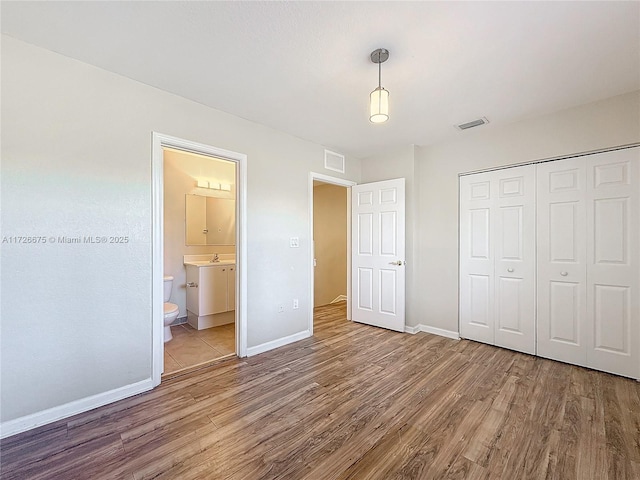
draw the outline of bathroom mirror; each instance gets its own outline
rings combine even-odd
[[[209,245],[235,245],[235,199],[230,199],[190,194],[186,194],[186,214],[185,218],[186,234],[186,246]]]

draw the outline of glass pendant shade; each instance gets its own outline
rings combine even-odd
[[[370,121],[373,123],[381,123],[387,121],[389,117],[389,91],[380,86],[370,93]]]

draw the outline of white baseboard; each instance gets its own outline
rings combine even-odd
[[[4,422],[0,425],[0,438],[4,438],[66,418],[94,409],[152,389],[153,387],[152,379],[150,378],[145,380],[109,391],[88,397],[32,414],[12,420]]]
[[[453,339],[458,340],[460,339],[459,332],[451,331],[434,327],[429,326],[422,324],[415,326],[405,326],[405,332],[407,333],[414,334],[419,332],[423,332],[437,335]]]
[[[405,325],[405,333],[414,334],[418,333],[420,330],[420,326],[411,326]]]
[[[337,302],[347,301],[347,296],[345,295],[340,295],[330,302],[330,304],[339,303]]]
[[[307,338],[311,336],[310,330],[306,330],[301,332],[285,337],[268,342],[252,347],[247,348],[247,356],[253,356],[276,348],[301,340]]]

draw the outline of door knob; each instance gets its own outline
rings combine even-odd
[[[188,287],[193,287],[197,288],[198,287],[197,283],[193,282],[189,282],[185,285]]]
[[[562,276],[567,276],[568,274],[568,272],[564,271],[559,274]]]
[[[507,272],[511,273],[515,270],[513,268],[509,268],[508,267]]]
[[[400,260],[392,262],[389,262],[390,265],[392,265],[400,266],[404,263]]]

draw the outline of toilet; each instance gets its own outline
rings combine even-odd
[[[169,302],[171,294],[173,280],[173,276],[164,276],[163,280],[164,282],[164,341],[165,343],[171,340],[172,336],[170,326],[177,317],[179,313],[179,309],[177,305]]]

